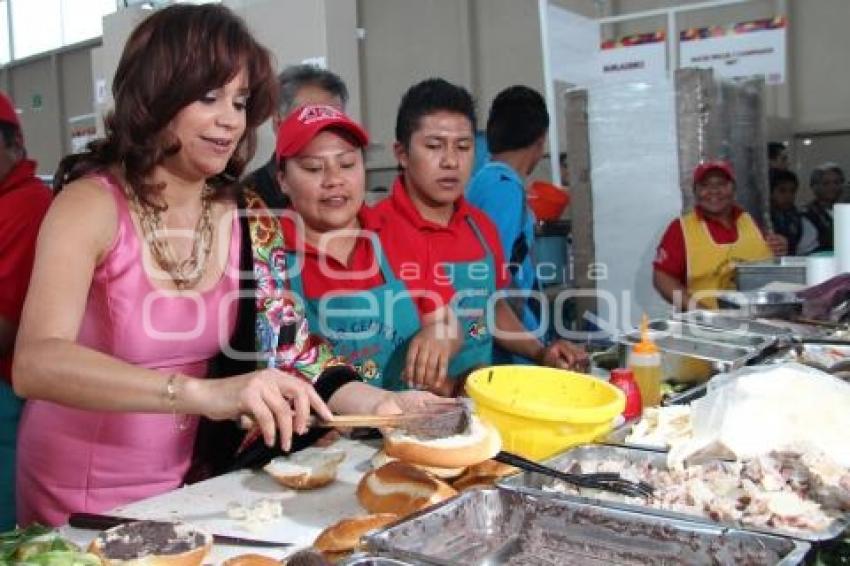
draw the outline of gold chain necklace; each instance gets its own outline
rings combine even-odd
[[[164,226],[161,213],[162,209],[142,201],[132,189],[126,189],[127,195],[138,216],[141,229],[153,257],[157,264],[170,276],[179,291],[195,287],[204,275],[212,247],[213,235],[213,227],[211,209],[213,189],[205,185],[201,195],[201,213],[194,229],[192,250],[187,258],[180,260],[176,259],[173,249],[167,239],[169,229]]]

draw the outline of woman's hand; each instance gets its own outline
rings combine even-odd
[[[284,451],[290,450],[293,431],[303,435],[307,430],[307,421],[312,408],[322,419],[332,419],[332,414],[311,384],[296,376],[274,369],[265,369],[229,378],[208,380],[186,380],[186,385],[194,384],[201,388],[198,398],[199,413],[213,420],[236,419],[246,414],[261,431],[266,445],[273,446],[279,429],[281,446]]]
[[[540,365],[556,368],[565,369],[569,369],[583,371],[587,369],[589,365],[589,359],[586,351],[582,347],[574,345],[567,341],[563,340],[556,340],[548,346],[544,347],[541,351],[537,360]]]
[[[775,257],[781,257],[787,255],[789,250],[788,241],[784,236],[772,232],[768,232],[765,237],[766,243]]]
[[[447,380],[449,361],[457,350],[458,331],[451,321],[438,321],[423,327],[412,339],[408,348],[404,377],[410,386],[433,391],[441,390]]]

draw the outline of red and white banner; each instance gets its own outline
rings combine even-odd
[[[776,19],[771,27],[739,24],[733,33],[707,38],[694,38],[684,37],[680,45],[680,67],[712,68],[718,77],[731,78],[748,78],[756,76],[764,76],[767,84],[780,84],[784,82],[786,71],[786,30],[784,19]]]

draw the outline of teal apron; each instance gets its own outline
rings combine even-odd
[[[307,299],[300,272],[294,273],[291,279],[291,290],[304,300],[306,314],[310,327],[333,344],[335,354],[347,358],[366,382],[386,390],[399,391],[409,389],[402,377],[406,364],[406,357],[410,339],[421,329],[419,312],[404,282],[396,278],[377,237],[373,235],[371,239],[374,252],[379,264],[384,283],[368,290],[332,295],[317,299]],[[289,252],[292,262],[294,254]]]
[[[481,261],[446,263],[447,269],[451,275],[456,294],[453,300],[453,306],[458,316],[464,339],[463,347],[449,364],[449,376],[455,378],[461,376],[478,367],[492,365],[493,339],[487,324],[487,310],[489,298],[496,292],[495,279],[495,263],[491,251],[477,225],[471,217],[466,218],[486,255]],[[484,278],[480,276],[482,271],[479,267],[482,261],[486,264],[488,277]],[[477,275],[473,277],[473,268]]]
[[[23,404],[23,400],[17,397],[8,382],[0,378],[0,532],[13,529],[16,523],[15,510],[15,467],[16,445],[18,426]]]

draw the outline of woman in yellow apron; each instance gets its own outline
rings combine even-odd
[[[696,308],[717,308],[715,295],[717,291],[734,289],[735,264],[762,260],[787,253],[787,242],[784,237],[771,233],[763,235],[753,218],[735,202],[735,180],[731,165],[724,161],[711,161],[700,164],[694,171],[694,185],[695,205],[694,210],[673,221],[666,230],[658,247],[653,267],[653,284],[663,298],[681,310]]]

